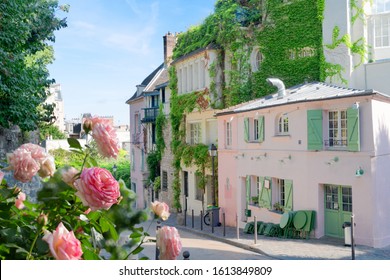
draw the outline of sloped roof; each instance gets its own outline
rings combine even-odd
[[[165,72],[167,71],[164,68],[164,63],[163,63],[160,65],[152,72],[141,82],[140,86],[144,86],[146,91],[150,88],[152,87],[151,82],[155,83],[153,82],[157,80],[158,80],[160,75],[159,75],[162,70],[164,70],[166,71],[162,71]],[[138,91],[136,90],[132,97],[125,102],[128,103],[133,100],[137,99],[138,97],[142,96],[142,93],[138,95],[137,94]],[[162,83],[161,81],[160,83]]]
[[[302,84],[286,89],[286,95],[281,98],[278,97],[278,94],[274,94],[231,107],[217,112],[216,115],[234,114],[235,113],[250,111],[265,108],[279,106],[296,103],[308,102],[313,101],[333,99],[376,94],[380,94],[371,89],[369,90],[363,90],[339,87],[340,86],[331,85],[319,82],[308,83]],[[381,94],[382,95],[388,97],[387,95]]]

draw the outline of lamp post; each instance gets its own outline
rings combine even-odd
[[[213,144],[211,144],[209,150],[209,155],[211,156],[212,160],[212,205],[215,206],[216,206],[215,189],[215,175],[214,160],[215,156],[216,158],[217,153],[217,149],[215,145]]]
[[[209,150],[209,155],[211,156],[212,162],[212,206],[210,210],[211,220],[211,222],[212,230],[214,226],[220,226],[219,219],[219,209],[216,205],[216,199],[215,192],[216,194],[215,185],[215,171],[214,162],[215,158],[217,155],[217,149],[215,145],[211,143]]]
[[[115,163],[112,168],[114,177],[116,180],[116,177],[117,167]]]

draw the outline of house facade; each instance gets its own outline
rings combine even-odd
[[[129,105],[130,115],[130,150],[131,172],[131,189],[137,193],[136,207],[142,209],[146,207],[156,198],[158,198],[158,193],[154,192],[153,183],[149,179],[150,170],[148,170],[147,161],[148,155],[156,150],[156,121],[159,111],[159,107],[161,102],[165,103],[165,92],[168,82],[167,64],[170,60],[169,55],[171,53],[175,43],[175,34],[168,33],[163,37],[164,47],[164,62],[159,66],[142,81],[140,85],[137,85],[137,90],[130,99],[125,102]],[[154,172],[160,173],[160,170]]]
[[[64,132],[65,130],[65,119],[64,104],[62,96],[61,85],[59,84],[51,84],[49,88],[49,94],[46,101],[44,101],[48,104],[53,104],[55,105],[53,113],[55,118],[53,125],[54,124],[60,130],[58,131]]]
[[[201,48],[186,55],[174,60],[172,64],[175,68],[177,79],[177,94],[179,97],[185,95],[197,95],[195,109],[190,112],[186,112],[181,125],[185,135],[183,141],[186,145],[194,148],[197,146],[209,146],[213,144],[217,145],[217,121],[214,115],[215,111],[210,105],[213,103],[218,103],[221,98],[220,73],[221,68],[216,68],[216,76],[211,76],[211,69],[216,63],[219,51],[215,46],[210,45],[205,48]],[[180,203],[183,209],[190,213],[193,211],[196,215],[205,210],[206,206],[212,204],[212,169],[207,167],[203,169],[199,166],[195,164],[187,164],[181,160],[179,179],[180,181]],[[212,84],[216,85],[213,94],[210,90]],[[204,189],[200,181],[206,179]]]
[[[225,212],[228,225],[235,226],[237,215],[241,226],[256,216],[258,221],[280,223],[282,215],[275,207],[286,211],[313,210],[316,214],[313,235],[317,238],[324,236],[344,237],[343,222],[350,222],[352,213],[355,218],[355,243],[378,247],[382,247],[390,244],[390,214],[383,210],[390,202],[388,184],[390,176],[387,171],[390,165],[389,151],[390,147],[389,124],[390,116],[386,111],[390,109],[390,100],[389,96],[370,90],[354,90],[321,83],[307,83],[288,89],[282,94],[276,94],[228,109],[217,112],[218,123],[219,199],[221,211]]]

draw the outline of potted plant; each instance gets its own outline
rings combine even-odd
[[[284,211],[284,207],[278,202],[276,202],[273,206],[274,211],[278,212],[282,212]]]
[[[258,205],[259,200],[258,196],[252,196],[251,199],[252,204],[254,205]]]

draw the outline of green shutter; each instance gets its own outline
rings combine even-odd
[[[258,137],[259,135],[258,140],[259,142],[263,142],[264,140],[264,116],[259,116],[258,119]]]
[[[307,132],[308,150],[322,150],[323,148],[323,123],[322,110],[308,110],[307,113]]]
[[[246,209],[250,208],[249,207],[250,200],[251,196],[251,180],[250,180],[251,178],[248,174],[246,177]]]
[[[247,143],[249,140],[249,118],[244,118],[244,139]]]
[[[359,109],[352,108],[348,108],[347,111],[347,125],[348,145],[348,150],[351,151],[360,151],[360,134],[359,129],[360,131],[359,122]]]
[[[271,180],[267,180],[269,181],[269,188],[265,188],[265,179],[264,177],[260,177],[261,189],[259,197],[259,206],[262,207],[269,209],[271,209]]]
[[[291,180],[285,180],[284,182],[285,200],[284,211],[287,212],[292,210],[293,208],[293,181]]]

